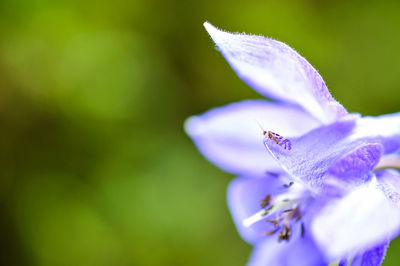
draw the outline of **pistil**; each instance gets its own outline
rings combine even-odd
[[[274,205],[272,205],[268,208],[267,209],[263,209],[259,211],[251,216],[243,220],[243,222],[242,222],[245,227],[249,227],[255,223],[262,220],[266,218],[267,214],[268,216],[270,215],[281,209],[282,207],[290,205],[291,202],[289,201],[281,201]]]

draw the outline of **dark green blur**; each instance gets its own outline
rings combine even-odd
[[[400,30],[399,2],[347,1],[251,1],[117,0],[58,1],[44,0],[0,0],[0,219],[0,265],[86,266],[151,265],[244,265],[251,250],[237,235],[225,203],[225,190],[232,176],[219,170],[204,159],[183,132],[183,121],[189,116],[223,104],[243,99],[260,97],[241,81],[217,51],[201,24],[206,20],[226,30],[260,34],[286,42],[308,59],[321,73],[335,98],[351,111],[371,115],[400,111]],[[400,241],[393,241],[384,265],[398,265],[400,258]]]

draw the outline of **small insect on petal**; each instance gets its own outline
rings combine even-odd
[[[265,132],[267,131],[264,131],[264,135],[266,136],[284,149],[287,150],[291,150],[292,146],[290,140],[285,138],[278,134],[271,131]]]

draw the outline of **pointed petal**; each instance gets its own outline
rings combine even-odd
[[[324,123],[330,123],[345,115],[348,112],[338,102],[333,99],[322,78],[314,68],[302,57],[295,51],[284,43],[260,36],[240,34],[234,34],[222,31],[218,29],[206,22],[204,26],[226,59],[239,76],[247,83],[260,93],[268,97],[287,102],[298,104],[308,111]]]
[[[324,260],[322,255],[310,238],[301,238],[293,239],[288,242],[284,242],[278,243],[276,240],[269,238],[259,244],[255,247],[248,263],[249,266],[262,266],[269,265],[290,266],[294,265],[299,266],[320,266],[329,264],[324,261]]]
[[[353,166],[353,181],[358,178],[365,181],[365,174],[375,167],[382,153],[387,154],[395,151],[400,148],[400,131],[396,131],[398,126],[391,123],[394,119],[390,116],[374,118],[360,118],[348,116],[347,118],[327,126],[320,127],[312,131],[301,137],[295,138],[287,138],[291,145],[291,150],[287,149],[283,144],[283,139],[278,144],[276,140],[266,137],[263,142],[267,148],[273,155],[285,170],[296,180],[308,184],[311,189],[317,190],[323,185],[328,169],[332,172],[339,171],[343,172],[343,178]],[[346,166],[346,170],[340,169]]]
[[[290,136],[298,136],[318,126],[319,122],[301,109],[296,107],[291,107],[262,100],[247,100],[211,110],[201,115],[195,116],[188,119],[185,124],[185,129],[187,133],[193,140],[202,154],[209,160],[224,170],[232,173],[264,176],[265,171],[281,171],[280,167],[265,149],[262,143],[263,135],[260,125],[276,130],[281,131]]]
[[[235,224],[239,233],[244,240],[252,244],[254,244],[265,239],[264,233],[268,232],[274,229],[272,224],[262,221],[256,223],[249,227],[243,226],[243,220],[251,216],[262,209],[260,205],[261,201],[269,194],[275,194],[284,190],[282,180],[284,178],[276,176],[268,176],[264,178],[252,178],[240,177],[233,180],[228,187],[227,200],[229,208]],[[273,236],[269,236],[276,241],[277,238]]]
[[[352,266],[380,266],[383,261],[388,247],[388,243],[385,243],[369,250],[360,255],[356,256],[352,261]]]
[[[311,230],[315,240],[322,250],[326,252],[329,258],[333,260],[349,256],[375,247],[380,244],[393,238],[398,234],[400,227],[400,203],[389,200],[379,187],[380,182],[374,178],[367,184],[359,187],[341,198],[334,198],[326,201],[325,206],[320,209],[315,215],[311,226]]]

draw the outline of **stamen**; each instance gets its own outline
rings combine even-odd
[[[279,223],[281,217],[278,217],[274,219],[268,219],[265,221],[270,222],[275,226],[273,227],[278,227]]]
[[[296,221],[299,221],[302,217],[302,215],[299,207],[297,206],[296,208],[292,209],[292,210],[288,215],[288,219],[291,220],[296,218]]]
[[[242,224],[246,227],[249,227],[258,222],[264,220],[272,224],[273,226],[272,230],[264,233],[265,236],[269,236],[279,232],[278,242],[284,240],[289,241],[292,233],[292,226],[300,227],[301,231],[301,237],[304,237],[305,232],[305,228],[303,223],[297,225],[293,225],[302,219],[302,209],[304,208],[303,204],[307,204],[309,197],[311,196],[301,183],[291,181],[284,186],[291,189],[277,195],[266,195],[264,199],[260,203],[262,209],[258,211],[249,217],[243,220]]]
[[[274,234],[280,229],[278,228],[274,229],[274,230],[264,233],[264,236],[269,236]]]
[[[287,188],[291,187],[294,183],[292,180],[289,184],[284,184],[284,187]]]
[[[270,196],[272,195],[267,195],[264,200],[262,200],[260,204],[262,208],[264,208],[269,205],[272,197]]]
[[[282,242],[280,241],[284,240],[288,241],[290,237],[291,233],[291,227],[286,225],[285,224],[282,230],[279,234],[279,240],[277,241]]]

